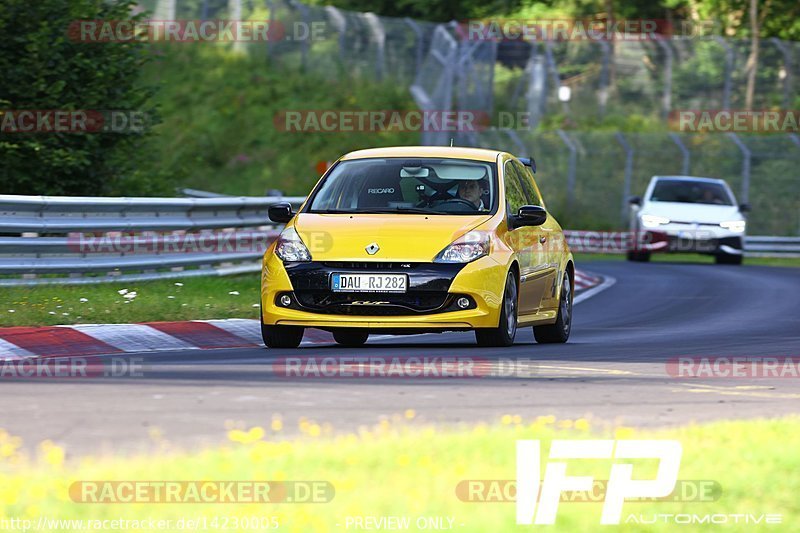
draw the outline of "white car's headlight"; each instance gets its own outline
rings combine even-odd
[[[741,233],[745,231],[746,227],[746,221],[742,220],[738,220],[734,221],[725,221],[718,224],[723,228],[733,232]]]
[[[311,261],[311,256],[309,251],[294,228],[287,228],[280,234],[275,250],[275,254],[284,262],[307,262]]]
[[[646,215],[641,215],[641,222],[644,227],[653,228],[668,224],[670,223],[670,219],[664,217],[652,215],[648,215],[644,214]]]
[[[453,242],[440,252],[434,260],[435,263],[468,263],[473,261],[488,254],[490,247],[490,238],[488,233],[479,231],[473,231],[467,233]]]

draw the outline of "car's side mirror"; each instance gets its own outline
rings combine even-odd
[[[751,211],[751,205],[748,203],[743,203],[739,205],[739,211],[743,213],[747,213]]]
[[[517,215],[513,217],[513,227],[530,226],[539,226],[545,223],[547,219],[547,212],[543,207],[534,205],[524,205],[519,208]]]
[[[287,202],[279,203],[269,206],[268,211],[268,216],[271,221],[277,223],[287,223],[292,219],[294,215],[291,204]]]
[[[628,201],[630,205],[634,206],[641,206],[642,204],[642,198],[639,196],[631,196]]]

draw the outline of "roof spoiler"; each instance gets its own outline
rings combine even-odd
[[[536,164],[534,159],[532,158],[518,158],[518,159],[523,165],[531,168],[534,174],[535,172],[536,174]]]

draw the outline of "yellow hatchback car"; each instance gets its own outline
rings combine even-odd
[[[261,286],[262,334],[267,348],[292,348],[300,345],[305,327],[331,331],[337,343],[348,346],[364,345],[371,333],[408,334],[474,330],[479,346],[511,346],[519,326],[532,326],[537,342],[564,343],[569,337],[572,321],[574,262],[557,221],[548,213],[534,178],[535,163],[501,151],[451,147],[395,147],[356,151],[343,156],[323,175],[296,215],[288,203],[270,206],[269,219],[287,226],[264,254]]]

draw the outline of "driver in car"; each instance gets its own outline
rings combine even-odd
[[[471,203],[479,210],[486,210],[481,198],[482,191],[477,180],[460,180],[458,185],[457,196],[459,198],[467,201]]]

